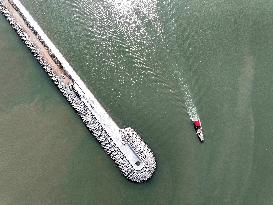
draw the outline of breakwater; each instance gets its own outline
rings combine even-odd
[[[103,108],[69,64],[58,50],[23,6],[19,1],[0,0],[0,12],[4,15],[11,25],[39,62],[62,93],[67,99],[82,119],[85,124],[95,137],[107,153],[112,158],[123,174],[129,179],[136,182],[143,182],[151,177],[156,167],[155,159],[151,150],[143,141],[139,135],[131,128],[120,129]]]

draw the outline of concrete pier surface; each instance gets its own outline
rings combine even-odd
[[[141,182],[145,181],[151,177],[155,170],[156,166],[155,158],[150,148],[146,145],[138,134],[131,128],[120,129],[97,100],[59,51],[47,36],[25,8],[18,0],[0,0],[0,10],[20,37],[30,50],[63,94],[71,104],[88,128],[96,138],[104,149],[118,166],[123,174],[130,180],[137,182]]]

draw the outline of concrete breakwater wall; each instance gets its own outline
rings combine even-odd
[[[155,159],[151,150],[143,141],[139,135],[131,128],[120,129],[103,108],[59,51],[46,35],[24,7],[18,0],[0,0],[0,10],[23,41],[27,46],[44,69],[81,118],[87,127],[120,169],[124,176],[133,181],[138,182],[143,182],[150,178],[155,170],[156,166]]]

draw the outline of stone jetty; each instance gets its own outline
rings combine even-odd
[[[130,180],[136,182],[143,182],[150,178],[156,169],[156,162],[153,154],[149,147],[144,142],[138,134],[131,128],[120,129],[97,100],[59,51],[46,35],[22,4],[17,0],[0,0],[0,12],[3,14],[25,44],[47,73],[81,118],[82,120],[101,145],[106,152],[113,160],[124,176]]]

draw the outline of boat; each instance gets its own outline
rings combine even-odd
[[[204,136],[202,128],[202,124],[200,119],[192,119],[192,120],[194,127],[194,128],[196,132],[197,137],[199,138],[200,142],[204,142]]]

